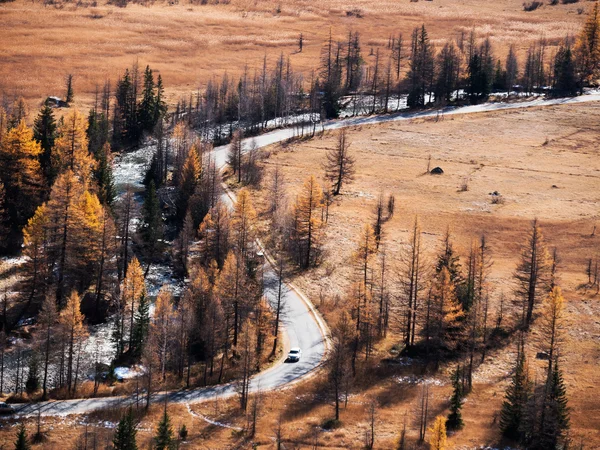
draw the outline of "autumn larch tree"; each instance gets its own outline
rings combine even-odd
[[[95,167],[96,162],[88,150],[88,141],[86,131],[86,120],[84,116],[76,110],[72,110],[63,120],[59,125],[57,132],[58,136],[55,141],[55,147],[52,154],[53,158],[53,170],[57,173],[61,173],[67,170],[72,171],[81,181],[86,188],[91,179],[92,172]]]
[[[595,78],[600,68],[600,14],[597,3],[595,3],[577,40],[575,48],[578,70],[582,84],[586,84]]]
[[[549,273],[549,256],[540,225],[536,219],[532,222],[530,231],[526,242],[524,243],[521,254],[521,258],[516,270],[515,275],[517,283],[516,293],[523,303],[522,326],[528,328],[532,321],[534,308],[537,303],[546,295]]]
[[[21,230],[35,211],[40,202],[43,189],[43,182],[39,160],[42,150],[40,145],[34,138],[32,130],[26,126],[25,121],[21,120],[3,136],[0,146],[0,180],[4,188],[4,207],[8,221],[6,225],[10,231],[7,239],[3,239],[3,246],[8,247],[4,250],[12,250],[21,244]]]
[[[182,223],[188,210],[188,206],[190,199],[194,194],[199,183],[202,172],[202,162],[198,147],[194,145],[190,149],[182,168],[178,186],[179,190],[177,204],[177,213],[180,220]]]
[[[198,233],[201,240],[200,244],[201,250],[201,260],[207,265],[214,260],[221,268],[230,249],[230,214],[228,208],[219,200],[216,205],[209,211],[200,225]]]
[[[231,336],[233,348],[237,347],[239,334],[247,312],[246,304],[249,300],[245,294],[247,293],[247,283],[245,269],[242,258],[232,251],[228,254],[215,286],[216,292],[220,299],[226,315],[226,321],[230,327],[226,334]]]
[[[249,191],[244,188],[239,191],[232,216],[231,226],[234,241],[238,251],[244,260],[247,261],[249,252],[254,242],[254,229],[257,215],[252,203]]]
[[[350,183],[354,179],[355,169],[355,159],[349,152],[350,143],[348,141],[345,128],[339,132],[336,147],[329,150],[326,155],[326,161],[324,166],[325,170],[325,178],[331,183],[333,195],[339,195],[343,186]]]
[[[136,310],[141,298],[145,296],[146,291],[143,271],[138,259],[134,257],[129,265],[126,276],[123,282],[122,291],[122,302],[123,308],[129,310],[129,332],[128,347],[129,351],[134,351],[134,342],[133,338],[134,334],[134,319]],[[123,329],[124,325],[125,324],[121,324]]]
[[[430,324],[437,345],[452,349],[455,348],[462,336],[462,320],[464,316],[464,312],[456,296],[455,289],[448,270],[445,266],[434,280],[432,288],[433,310],[429,318],[434,320]]]
[[[49,225],[47,211],[47,206],[43,203],[36,211],[33,217],[29,219],[27,225],[23,230],[24,244],[23,255],[27,257],[22,269],[23,283],[23,289],[27,296],[24,311],[28,310],[31,304],[40,302],[45,296],[48,290],[50,270],[49,260],[47,250]]]
[[[234,174],[237,174],[237,182],[241,184],[242,176],[242,161],[243,143],[242,141],[243,135],[242,131],[239,129],[233,133],[229,147],[228,154],[228,158],[227,162],[232,169]]]
[[[548,356],[548,362],[547,377],[550,378],[552,371],[552,365],[555,359],[558,355],[558,351],[559,345],[564,341],[564,329],[565,325],[564,310],[564,299],[560,287],[556,286],[549,294],[544,301],[542,311],[540,328],[541,336],[541,348]]]
[[[352,256],[353,261],[357,271],[358,281],[362,284],[361,291],[364,294],[371,290],[372,274],[372,269],[371,265],[377,253],[376,239],[370,224],[366,224],[361,233],[358,240],[358,245]]]
[[[294,217],[294,222],[293,239],[297,241],[299,251],[297,255],[300,266],[304,268],[308,268],[318,260],[319,243],[323,224],[316,210],[321,206],[322,196],[322,190],[314,176],[310,176],[304,183],[303,187],[297,198],[293,211]]]
[[[417,217],[415,217],[408,248],[403,258],[403,266],[401,276],[401,281],[404,293],[406,305],[406,318],[404,332],[404,342],[406,347],[414,346],[417,317],[419,309],[420,294],[425,287],[424,277],[425,273],[421,244],[421,228]]]
[[[328,369],[328,379],[331,387],[334,400],[334,419],[339,422],[340,416],[340,406],[345,379],[350,375],[348,366],[349,358],[349,346],[352,339],[352,326],[347,313],[343,312],[341,316],[333,329],[331,349],[328,355],[327,363]]]
[[[430,450],[444,450],[447,448],[446,419],[442,416],[438,416],[435,420],[433,426],[429,429],[430,435],[429,442],[430,446]]]
[[[168,287],[163,286],[159,292],[158,296],[155,303],[155,309],[150,328],[150,333],[152,337],[152,345],[158,360],[162,380],[166,380],[166,372],[167,364],[170,354],[170,349],[169,342],[172,335],[170,327],[172,322],[173,308],[174,306],[171,292]]]
[[[42,400],[46,400],[47,398],[48,376],[51,352],[52,332],[55,326],[56,320],[58,315],[56,309],[56,302],[52,297],[48,296],[44,301],[42,308],[38,317],[38,321],[43,328],[41,330],[43,342],[42,346],[43,360]]]
[[[68,349],[67,350],[67,371],[66,382],[69,395],[74,395],[76,390],[76,367],[74,366],[77,348],[79,347],[79,343],[86,333],[83,323],[84,317],[81,311],[81,301],[79,295],[73,290],[66,304],[65,308],[61,311],[59,320],[66,333]]]

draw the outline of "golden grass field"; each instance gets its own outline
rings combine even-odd
[[[240,74],[246,65],[252,70],[261,67],[264,55],[272,62],[281,54],[290,56],[294,69],[305,72],[308,79],[310,70],[316,68],[321,47],[331,28],[334,38],[344,41],[349,30],[360,31],[362,38],[363,51],[368,63],[370,48],[387,46],[388,36],[402,33],[407,43],[414,27],[425,23],[434,42],[440,44],[446,39],[474,30],[479,37],[490,37],[498,55],[504,58],[508,45],[516,44],[522,59],[529,44],[543,36],[554,46],[568,34],[576,35],[585,16],[577,13],[580,8],[586,11],[591,7],[589,2],[567,5],[545,6],[533,12],[523,12],[522,0],[445,0],[410,2],[406,0],[323,0],[233,0],[228,4],[194,4],[184,0],[176,4],[162,2],[129,5],[125,8],[108,5],[105,0],[94,2],[66,2],[56,6],[22,0],[0,4],[1,41],[0,46],[0,93],[9,98],[23,95],[32,110],[37,110],[40,103],[48,95],[64,95],[64,77],[70,73],[74,75],[75,106],[83,110],[92,104],[95,87],[109,78],[113,81],[136,61],[143,67],[147,64],[162,74],[168,99],[172,103],[201,87],[212,77],[219,77],[226,71],[231,75]],[[296,53],[299,33],[305,37],[304,52]],[[347,11],[359,10],[361,17],[347,16]]]

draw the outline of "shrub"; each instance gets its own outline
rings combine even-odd
[[[529,12],[534,11],[540,7],[542,6],[542,2],[538,1],[534,1],[527,3],[523,3],[523,7],[524,11]]]

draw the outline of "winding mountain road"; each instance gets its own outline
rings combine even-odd
[[[253,377],[250,390],[260,389],[265,391],[283,388],[308,377],[322,364],[328,342],[328,328],[309,300],[301,292],[287,284],[283,294],[283,301],[286,311],[284,322],[284,331],[286,347],[302,347],[303,355],[298,363],[287,363],[282,359],[278,361],[269,369]],[[509,110],[526,108],[600,101],[600,92],[591,92],[578,97],[563,99],[539,99],[513,103],[489,103],[480,105],[461,107],[453,107],[409,113],[403,112],[382,116],[359,117],[327,122],[319,125],[319,130],[333,130],[346,127],[402,121],[420,118]],[[100,398],[42,402],[33,404],[14,404],[17,415],[21,417],[34,415],[51,416],[87,413],[97,409],[122,406],[137,402],[135,396]],[[171,402],[184,403],[194,403],[212,399],[217,396],[222,398],[235,395],[235,387],[232,383],[218,386],[152,394],[152,402],[164,401],[166,395]],[[290,127],[269,132],[254,138],[245,139],[243,145],[246,150],[252,145],[263,147],[298,136],[299,127]],[[278,280],[271,257],[265,253],[266,258],[264,275],[265,281],[266,296],[273,305],[277,299]],[[217,166],[221,168],[225,167],[228,145],[214,148],[214,156]],[[228,191],[226,199],[232,205],[235,200],[233,195]]]

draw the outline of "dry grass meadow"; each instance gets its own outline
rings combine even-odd
[[[396,195],[396,213],[383,229],[386,251],[397,260],[403,251],[415,214],[420,218],[427,252],[432,258],[447,227],[451,228],[459,253],[465,255],[470,242],[485,231],[493,254],[492,318],[502,292],[509,301],[513,291],[512,277],[520,245],[533,218],[540,219],[549,246],[557,248],[561,258],[559,274],[567,303],[569,325],[563,365],[570,399],[573,437],[584,440],[587,448],[600,448],[600,403],[596,397],[600,379],[600,298],[582,289],[587,258],[600,254],[600,232],[591,233],[600,220],[600,104],[591,103],[572,106],[558,106],[368,126],[347,131],[357,163],[356,179],[331,206],[325,246],[327,262],[294,280],[331,320],[335,315],[334,298],[347,290],[352,269],[347,265],[361,226],[372,219],[372,211],[380,191]],[[46,95],[63,95],[65,74],[75,76],[75,106],[83,110],[92,104],[95,85],[116,77],[136,60],[161,72],[170,103],[206,84],[208,79],[259,67],[265,53],[270,62],[282,54],[289,55],[296,70],[308,71],[316,66],[321,46],[331,28],[335,38],[343,39],[349,29],[361,32],[365,57],[370,47],[385,46],[389,35],[402,32],[406,40],[415,26],[425,23],[435,43],[473,28],[480,37],[489,36],[499,56],[516,43],[522,59],[527,46],[543,35],[554,45],[567,34],[577,34],[583,19],[577,9],[590,9],[591,2],[551,6],[524,13],[521,0],[440,0],[411,2],[407,0],[232,0],[226,4],[167,3],[131,4],[124,9],[105,3],[66,2],[57,6],[20,0],[0,5],[0,97],[24,96],[33,113]],[[321,449],[362,448],[367,422],[367,408],[373,399],[378,405],[376,449],[392,449],[407,411],[410,437],[418,433],[412,419],[423,382],[430,382],[433,413],[445,413],[451,390],[446,367],[434,375],[405,379],[402,367],[393,373],[380,366],[371,368],[374,375],[357,387],[342,414],[343,428],[326,432],[319,427],[332,413],[332,406],[324,396],[323,374],[288,389],[264,394],[256,441],[260,448],[273,448],[277,421],[281,417],[286,448],[313,448],[316,439]],[[474,389],[463,406],[465,429],[450,438],[450,448],[500,447],[497,416],[516,350],[511,346],[492,352],[477,370]],[[235,401],[218,400],[191,407],[171,405],[174,427],[186,422],[191,436],[180,448],[252,448],[235,430],[206,423],[198,414],[236,426],[245,426],[245,418],[235,412]],[[329,133],[306,141],[268,148],[267,173],[278,163],[283,169],[291,196],[310,172],[320,177],[326,150],[335,144],[336,134]],[[111,437],[114,411],[89,417],[47,418],[42,423],[49,440],[33,448],[70,449],[89,423],[101,427],[103,443]],[[148,448],[162,407],[155,405],[140,426],[140,448]],[[0,448],[11,448],[16,432],[15,421],[0,425]],[[393,336],[377,345],[377,358],[384,357],[395,342]],[[431,155],[431,167],[440,166],[446,173],[437,177],[424,174]],[[305,51],[296,54],[298,34],[305,34]],[[264,209],[266,192],[256,191],[258,210]],[[492,204],[490,192],[502,193],[504,204]],[[541,375],[544,362],[532,359],[533,368]],[[534,328],[528,354],[536,352]],[[26,420],[29,432],[36,431],[34,418]],[[346,13],[358,9],[361,17]]]
[[[591,234],[599,221],[600,185],[599,134],[600,104],[586,104],[489,113],[362,127],[349,130],[350,147],[357,160],[356,179],[332,205],[325,240],[326,263],[294,280],[331,320],[339,309],[335,304],[335,296],[343,299],[352,277],[352,267],[348,264],[363,224],[374,221],[373,211],[379,192],[396,194],[395,216],[384,227],[384,242],[388,258],[398,266],[415,215],[419,215],[427,254],[432,258],[438,251],[446,228],[450,227],[459,254],[466,255],[471,241],[485,233],[493,253],[491,317],[496,318],[500,295],[504,294],[508,305],[505,318],[514,313],[512,275],[517,263],[519,250],[533,218],[540,219],[549,248],[556,247],[560,256],[559,279],[567,300],[568,330],[563,366],[568,385],[574,436],[585,438],[590,449],[600,445],[600,407],[593,393],[600,382],[598,363],[600,356],[599,297],[581,287],[588,281],[585,272],[587,260],[600,252],[600,236]],[[464,409],[466,428],[452,438],[453,448],[498,443],[499,435],[497,421],[505,385],[514,364],[515,348],[511,345],[491,353],[476,371],[474,392],[469,396]],[[330,133],[308,141],[272,147],[265,162],[268,171],[277,164],[282,168],[291,198],[309,173],[321,177],[326,150],[336,144],[336,134]],[[414,407],[416,388],[411,394],[390,406],[384,427],[399,430],[402,418],[398,413]],[[361,392],[369,399],[393,382],[386,378],[382,385],[377,383]],[[442,411],[451,391],[450,386],[439,388],[438,406]],[[439,165],[445,172],[442,176],[425,175],[430,154],[432,168]],[[392,337],[378,345],[379,357],[385,357],[394,341]],[[534,327],[528,350],[533,359],[536,353],[538,332]],[[490,192],[502,193],[504,204],[493,204]],[[545,362],[532,359],[535,370],[542,370]],[[258,191],[260,207],[265,208],[264,192]],[[408,388],[396,386],[392,391],[398,396]],[[448,384],[443,369],[439,379]],[[363,422],[367,414],[363,403]],[[466,181],[468,190],[461,188]]]
[[[83,110],[91,105],[96,85],[102,85],[107,78],[113,80],[136,61],[142,66],[148,64],[162,74],[170,103],[205,85],[210,78],[219,77],[226,71],[230,74],[239,74],[247,64],[251,70],[260,67],[264,55],[272,62],[281,54],[289,55],[296,70],[307,72],[317,66],[320,49],[331,28],[335,39],[345,40],[348,30],[360,31],[365,57],[371,48],[387,45],[388,36],[403,33],[406,43],[414,26],[425,23],[433,40],[438,43],[474,29],[479,37],[490,37],[498,55],[504,55],[509,44],[515,44],[523,57],[528,44],[543,36],[555,45],[568,34],[577,34],[584,17],[577,11],[590,9],[590,3],[547,5],[532,12],[523,12],[522,0],[500,0],[488,2],[477,0],[447,0],[443,1],[375,0],[232,0],[228,2],[209,1],[207,5],[182,0],[175,4],[164,2],[132,4],[122,8],[100,1],[68,1],[45,6],[43,2],[18,0],[0,5],[1,40],[0,45],[0,93],[9,98],[24,96],[33,111],[47,95],[64,95],[64,77],[71,72],[75,78],[75,106]],[[305,37],[304,52],[296,53],[299,33]]]

